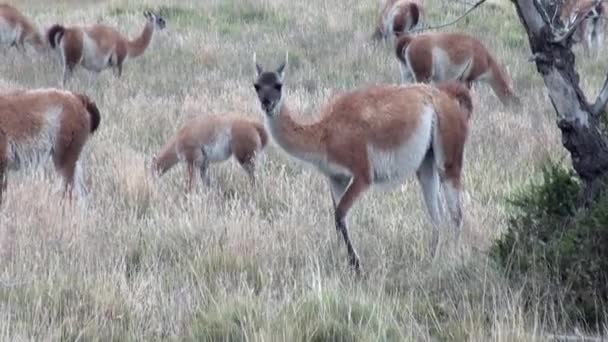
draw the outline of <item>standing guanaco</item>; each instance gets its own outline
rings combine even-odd
[[[450,80],[462,81],[470,90],[473,82],[480,81],[488,83],[502,102],[506,104],[519,104],[520,100],[515,94],[512,88],[508,77],[498,64],[495,59],[478,39],[463,33],[432,32],[418,35],[412,35],[404,34],[400,35],[396,43],[396,55],[400,63],[402,83],[412,82],[435,83]]]
[[[163,29],[166,25],[165,20],[161,17],[150,12],[145,12],[146,23],[142,32],[136,39],[130,40],[115,29],[106,25],[98,24],[87,26],[78,26],[66,27],[59,25],[53,25],[47,32],[48,41],[53,49],[58,47],[63,65],[63,74],[62,83],[64,86],[78,64],[82,67],[95,73],[94,77],[104,69],[112,68],[117,77],[121,76],[124,63],[129,59],[141,56],[149,46],[155,31]]]
[[[312,164],[329,180],[335,213],[335,226],[345,241],[350,263],[358,271],[360,267],[360,260],[350,240],[346,222],[347,214],[355,202],[371,185],[398,182],[412,173],[416,173],[424,194],[425,201],[433,224],[431,247],[431,254],[435,253],[438,240],[438,226],[440,222],[439,187],[443,188],[452,223],[459,231],[462,223],[461,194],[461,176],[464,150],[472,104],[468,89],[454,81],[437,87],[421,84],[405,86],[377,85],[344,93],[335,97],[321,109],[320,120],[308,125],[299,124],[293,118],[293,112],[285,101],[283,87],[287,62],[287,55],[285,61],[276,71],[266,71],[256,62],[257,77],[254,86],[265,117],[265,124],[275,142],[289,154],[296,158]]]
[[[84,194],[84,190],[79,159],[80,154],[86,142],[91,134],[96,131],[100,123],[100,113],[95,103],[85,95],[56,89],[39,89],[35,90],[18,90],[0,94],[0,203],[7,184],[7,171],[39,166],[51,156],[56,169],[63,177],[64,183],[64,194],[72,198],[72,191],[75,186],[80,197]]]

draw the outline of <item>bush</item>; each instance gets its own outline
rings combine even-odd
[[[600,325],[607,317],[603,304],[608,302],[608,193],[604,193],[589,208],[579,208],[578,203],[582,189],[582,185],[572,172],[554,164],[550,164],[543,169],[543,179],[539,185],[531,184],[510,201],[515,210],[508,221],[508,231],[492,248],[491,254],[506,270],[509,277],[514,280],[543,289],[549,297],[563,308],[564,319],[573,319],[591,325]]]

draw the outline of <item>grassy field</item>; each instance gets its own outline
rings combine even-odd
[[[236,110],[244,116],[263,119],[253,88],[252,53],[267,67],[276,67],[288,50],[291,58],[286,81],[287,101],[301,112],[301,121],[315,120],[316,109],[337,91],[377,83],[397,83],[401,79],[391,44],[370,44],[378,4],[376,0],[116,0],[80,1],[12,0],[42,28],[56,23],[77,24],[104,22],[132,36],[141,32],[144,9],[161,10],[168,28],[156,36],[151,48],[139,59],[129,61],[120,80],[104,71],[93,89],[88,88],[88,72],[80,70],[68,88],[86,92],[98,103],[102,114],[101,126],[82,153],[89,194],[87,210],[60,206],[59,182],[50,165],[44,170],[10,174],[8,196],[0,212],[0,341],[42,340],[362,341],[545,341],[551,333],[572,331],[556,322],[541,297],[531,308],[523,308],[521,289],[510,285],[485,252],[504,229],[508,211],[506,197],[537,177],[537,168],[546,158],[565,159],[551,105],[529,56],[528,42],[511,5],[497,1],[485,5],[448,30],[466,31],[480,38],[507,69],[524,104],[522,112],[505,109],[486,85],[474,88],[474,110],[465,161],[465,224],[460,246],[445,248],[433,262],[426,249],[430,224],[414,177],[392,192],[371,191],[354,208],[349,219],[352,238],[366,270],[362,278],[355,278],[347,267],[345,247],[335,232],[328,185],[316,171],[293,160],[272,144],[268,147],[255,189],[250,187],[245,173],[233,161],[211,167],[212,186],[184,196],[184,168],[178,167],[157,181],[148,177],[145,167],[151,157],[188,116]],[[0,70],[2,88],[57,86],[62,71],[56,54],[22,56],[16,50],[4,50]],[[436,24],[453,19],[467,8],[460,1],[428,0],[428,20]],[[602,80],[607,62],[584,58],[579,62],[583,87],[593,95]]]

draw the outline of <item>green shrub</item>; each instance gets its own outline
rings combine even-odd
[[[603,194],[589,208],[579,208],[578,204],[582,189],[582,185],[572,172],[553,164],[543,168],[543,178],[541,184],[531,184],[512,199],[511,203],[515,210],[508,222],[508,231],[493,247],[491,254],[506,270],[510,278],[541,290],[554,301],[558,301],[563,309],[564,319],[573,319],[591,325],[601,324],[606,318],[606,310],[602,307],[608,300],[608,193]]]

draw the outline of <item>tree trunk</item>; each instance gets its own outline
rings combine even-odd
[[[528,35],[530,45],[538,71],[542,76],[552,104],[558,117],[557,125],[561,131],[563,146],[570,152],[574,169],[584,182],[585,186],[585,201],[590,200],[604,187],[603,182],[604,177],[608,172],[608,137],[602,134],[600,130],[600,117],[608,100],[608,78],[595,104],[589,104],[579,85],[579,76],[575,69],[575,57],[572,51],[572,27],[566,27],[557,19],[552,22],[548,13],[555,13],[557,4],[546,0],[511,0],[516,7],[518,16]]]

